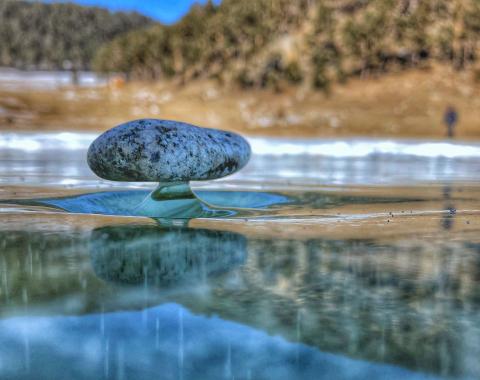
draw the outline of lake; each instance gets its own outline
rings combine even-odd
[[[480,378],[480,144],[457,141],[347,139],[339,140],[252,138],[253,158],[244,170],[223,180],[191,184],[195,194],[207,204],[233,210],[229,215],[187,219],[147,217],[122,210],[148,196],[153,184],[110,183],[96,178],[85,163],[86,149],[97,135],[84,133],[1,133],[0,144],[0,379],[15,379],[386,379]]]
[[[73,73],[68,71],[27,71],[8,68],[0,67],[0,88],[3,90],[22,91],[29,90],[54,90],[74,84]],[[76,73],[76,79],[78,86],[85,87],[92,87],[102,85],[106,83],[106,79],[99,76],[92,72],[81,71]]]

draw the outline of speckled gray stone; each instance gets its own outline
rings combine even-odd
[[[220,178],[231,174],[244,167],[250,158],[251,150],[247,141],[235,133],[213,129],[203,128],[180,122],[151,119],[143,119],[125,123],[105,132],[94,141],[89,148],[87,160],[90,167],[99,177],[114,181],[175,182],[195,180],[207,180]]]

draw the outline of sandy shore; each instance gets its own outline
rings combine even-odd
[[[480,137],[480,98],[475,96],[480,90],[480,86],[469,72],[457,72],[443,66],[436,66],[429,69],[415,70],[389,74],[378,78],[356,79],[335,87],[329,95],[302,88],[290,88],[278,93],[262,91],[241,91],[237,89],[221,87],[214,81],[200,81],[182,86],[172,83],[129,83],[113,82],[107,85],[74,88],[66,86],[46,88],[7,85],[0,80],[0,129],[20,131],[58,131],[75,130],[102,131],[127,120],[148,117],[181,120],[205,126],[234,130],[251,135],[339,137],[354,136],[444,138],[445,130],[442,124],[442,116],[446,106],[450,103],[457,108],[460,117],[456,136],[461,139],[475,139]]]

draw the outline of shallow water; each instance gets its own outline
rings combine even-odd
[[[462,143],[357,140],[298,142],[252,139],[254,154],[246,170],[224,180],[192,184],[197,196],[211,204],[232,209],[249,208],[232,216],[175,221],[123,214],[118,206],[144,199],[153,185],[112,184],[96,179],[84,164],[85,150],[94,135],[64,134],[57,135],[5,134],[0,138],[0,336],[0,379],[152,379],[161,374],[164,379],[371,379],[480,378],[480,242],[479,235],[480,185],[480,144]]]
[[[55,72],[49,71],[24,71],[7,68],[0,68],[0,81],[2,88],[15,91],[22,90],[50,90],[68,86],[74,83],[72,72],[64,71]],[[106,80],[91,72],[77,72],[77,82],[79,86],[86,87],[98,86],[106,83]]]

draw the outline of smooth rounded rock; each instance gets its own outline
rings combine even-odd
[[[105,132],[94,141],[89,148],[87,160],[90,167],[99,177],[114,181],[173,182],[208,180],[220,178],[234,173],[246,165],[250,157],[251,151],[249,144],[245,139],[235,133],[224,131],[199,127],[181,122],[151,119],[143,119],[125,123]]]

